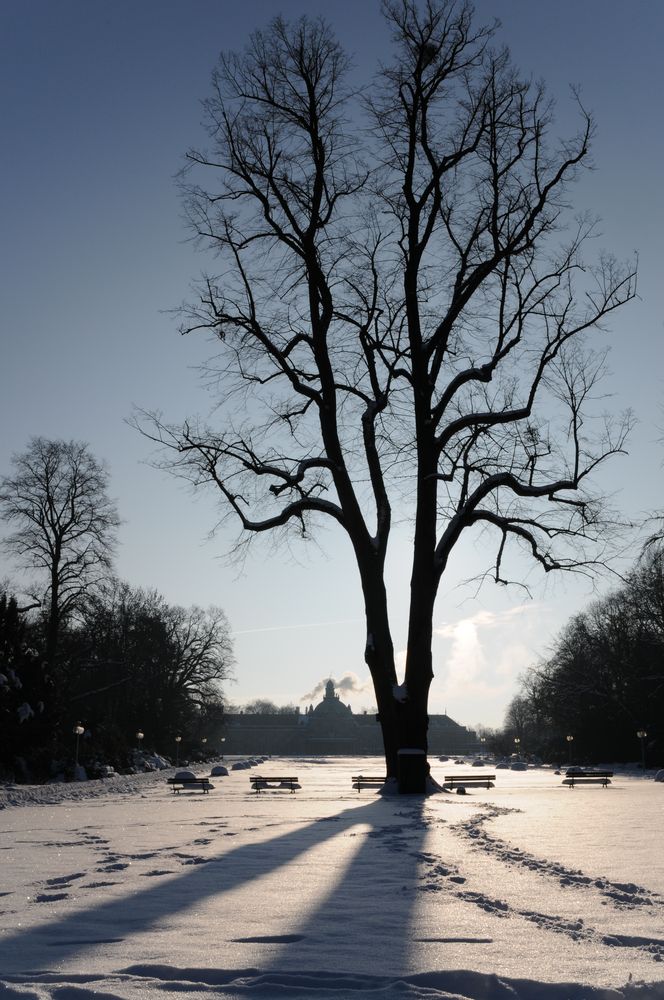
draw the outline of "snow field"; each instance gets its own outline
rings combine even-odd
[[[75,785],[4,789],[0,795],[1,932],[0,937],[0,998],[37,1000],[140,1000],[174,997],[348,998],[365,996],[546,1000],[619,997],[664,998],[664,872],[660,863],[664,787],[643,776],[617,773],[610,787],[565,788],[551,770],[498,771],[494,789],[469,788],[466,795],[386,796],[351,789],[351,774],[382,770],[378,759],[330,758],[315,760],[277,760],[261,765],[261,772],[298,774],[302,791],[250,792],[250,769],[214,779],[215,791],[172,793],[165,781],[170,772]],[[451,768],[433,763],[434,777]]]

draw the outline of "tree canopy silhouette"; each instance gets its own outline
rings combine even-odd
[[[244,52],[222,55],[205,106],[208,147],[191,151],[182,181],[190,229],[218,263],[201,281],[195,302],[185,310],[183,331],[212,333],[218,349],[205,374],[216,395],[215,425],[189,420],[182,427],[137,417],[144,432],[173,451],[164,462],[198,486],[212,486],[245,539],[258,533],[294,531],[305,538],[327,519],[345,533],[354,551],[367,613],[365,657],[373,679],[389,775],[396,775],[399,749],[426,750],[434,603],[452,552],[464,532],[485,529],[492,543],[494,580],[508,582],[511,547],[523,549],[544,570],[592,570],[601,560],[607,508],[590,484],[593,471],[623,448],[629,419],[589,418],[604,357],[593,353],[585,336],[634,295],[635,270],[605,254],[592,262],[583,255],[595,225],[586,215],[569,216],[568,187],[589,160],[594,124],[577,94],[578,132],[562,141],[552,137],[553,108],[543,86],[521,78],[506,52],[491,45],[497,25],[475,26],[470,5],[449,0],[386,0],[381,7],[392,31],[395,56],[360,95],[352,91],[350,63],[326,22],[304,18],[290,24],[281,18],[253,34]],[[413,527],[406,674],[397,678],[384,571],[395,511]]]
[[[44,608],[46,623],[45,651],[47,663],[52,666],[56,657],[61,624],[80,607],[88,595],[109,573],[115,548],[116,532],[120,522],[115,503],[108,495],[108,472],[84,442],[54,440],[34,436],[24,452],[13,456],[13,473],[0,480],[0,515],[15,528],[5,540],[5,547],[15,555],[23,568],[36,571],[35,600]]]

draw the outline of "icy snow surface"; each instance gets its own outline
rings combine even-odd
[[[569,789],[552,770],[499,771],[493,789],[468,786],[467,795],[387,796],[352,789],[351,775],[380,773],[384,765],[377,757],[268,760],[260,772],[298,775],[302,790],[250,791],[251,772],[232,771],[206,796],[197,790],[174,795],[165,780],[173,771],[93,782],[38,787],[0,786],[0,1000],[161,1000],[205,997],[319,1000],[353,998],[474,998],[478,1000],[664,999],[664,868],[662,861],[664,786],[643,775],[617,772],[609,788],[592,785]],[[455,765],[433,763],[433,776],[441,780]]]

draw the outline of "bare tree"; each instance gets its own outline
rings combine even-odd
[[[646,529],[649,533],[642,547],[642,555],[646,556],[650,555],[653,550],[660,550],[664,549],[664,509],[650,513],[645,519],[645,525]],[[660,407],[661,413],[664,417],[664,402]],[[664,435],[659,440],[659,444],[664,444]],[[659,429],[661,432],[664,428],[659,424]]]
[[[5,548],[14,555],[22,567],[40,573],[39,600],[46,613],[46,661],[52,666],[56,656],[61,625],[80,606],[85,596],[110,570],[119,519],[114,501],[108,497],[108,473],[84,443],[34,437],[24,453],[13,455],[13,474],[0,480],[0,515],[16,528],[4,541]]]
[[[569,183],[588,161],[594,124],[578,98],[579,132],[561,143],[551,139],[552,107],[542,87],[520,79],[507,53],[490,48],[496,25],[474,28],[469,5],[451,0],[384,0],[383,11],[392,30],[396,55],[361,100],[349,91],[348,61],[325,22],[304,18],[290,25],[279,18],[253,36],[243,53],[222,56],[206,106],[209,149],[190,151],[183,181],[192,233],[219,258],[217,273],[203,277],[197,304],[186,310],[182,332],[211,331],[219,348],[207,371],[221,429],[191,421],[180,427],[137,417],[144,432],[176,453],[164,462],[198,486],[213,485],[242,536],[293,529],[305,538],[326,518],[343,530],[354,550],[367,612],[365,657],[373,679],[389,775],[396,775],[400,748],[427,749],[427,699],[432,677],[432,620],[439,584],[461,534],[484,529],[493,545],[493,577],[508,583],[507,559],[513,547],[521,548],[544,570],[592,570],[599,562],[607,514],[601,498],[592,494],[589,477],[603,461],[622,450],[629,421],[589,417],[604,359],[589,352],[585,335],[634,295],[635,271],[607,256],[588,264],[581,255],[594,223],[583,215],[563,229]],[[396,674],[384,573],[394,511],[413,526],[407,659],[402,684]]]
[[[257,699],[244,705],[242,711],[246,714],[271,715],[290,715],[299,714],[299,707],[292,704],[278,706],[272,701],[265,699]]]
[[[103,718],[113,717],[127,730],[132,731],[137,725],[149,728],[152,740],[165,740],[180,728],[186,729],[191,718],[202,713],[221,699],[221,684],[231,676],[234,662],[232,640],[226,616],[220,608],[183,607],[171,605],[157,591],[137,589],[113,579],[86,607],[78,633],[80,653],[74,658],[78,665],[70,685],[81,708],[95,705],[95,696],[102,695],[105,701],[94,709]]]

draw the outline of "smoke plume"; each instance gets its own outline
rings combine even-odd
[[[311,691],[300,698],[300,702],[314,703],[320,699],[324,693],[327,683],[331,680],[337,693],[338,693],[343,700],[344,695],[355,694],[364,694],[372,690],[369,681],[361,682],[357,675],[351,672],[345,672],[339,680],[332,677],[326,677],[320,680]]]

